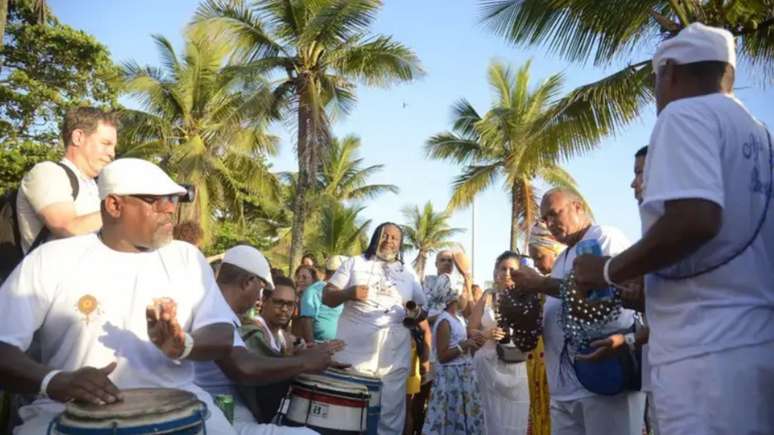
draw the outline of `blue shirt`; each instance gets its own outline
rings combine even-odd
[[[303,293],[301,298],[300,313],[300,317],[308,317],[313,319],[313,332],[315,341],[328,341],[336,338],[338,321],[343,309],[343,304],[335,308],[332,308],[322,303],[322,293],[326,283],[323,281],[318,281],[307,288]]]

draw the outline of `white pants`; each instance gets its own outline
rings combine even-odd
[[[57,404],[56,406],[47,406],[43,407],[31,405],[23,407],[19,409],[19,414],[25,423],[13,429],[13,435],[39,435],[46,434],[48,427],[52,420],[58,416],[63,410],[63,406]],[[206,427],[208,435],[236,435],[236,433],[220,410],[210,400],[207,404],[210,415],[206,422]]]
[[[254,417],[248,408],[243,405],[240,401],[235,400],[234,413],[234,420],[233,425],[234,429],[238,435],[313,435],[318,433],[310,429],[301,427],[287,427],[270,424],[260,424],[255,421]]]
[[[651,386],[654,396],[655,414],[660,432],[665,435],[774,435],[774,341],[685,359],[671,363],[651,367]]]
[[[598,395],[571,401],[556,401],[552,400],[550,406],[552,435],[641,435],[644,424],[645,394],[641,392],[627,392],[612,396],[604,396]]]

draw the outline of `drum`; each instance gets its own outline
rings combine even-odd
[[[200,434],[204,432],[204,423],[208,415],[206,405],[190,392],[173,389],[142,388],[123,390],[123,401],[106,405],[77,404],[73,402],[67,403],[65,411],[50,423],[48,433],[67,435],[114,435],[165,434],[188,435]]]
[[[299,375],[292,382],[288,398],[281,408],[281,423],[287,426],[305,426],[318,432],[323,435],[331,435],[360,434],[365,432],[367,427],[367,413],[370,395],[366,386],[333,378],[325,375]]]
[[[365,374],[351,369],[347,370],[329,369],[324,373],[333,378],[364,385],[368,388],[370,395],[368,410],[368,414],[367,435],[376,435],[377,433],[381,409],[381,404],[380,400],[381,396],[382,383],[380,379],[375,377],[369,376]]]

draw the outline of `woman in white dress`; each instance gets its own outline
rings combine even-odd
[[[469,321],[469,331],[479,331],[489,339],[476,353],[473,361],[479,385],[488,435],[522,435],[527,433],[530,406],[526,364],[522,362],[518,363],[505,363],[499,359],[496,350],[497,340],[503,336],[503,331],[498,328],[494,308],[499,293],[513,286],[510,271],[519,268],[519,257],[515,252],[507,251],[497,258],[494,272],[495,288],[486,291],[484,295],[473,308]]]

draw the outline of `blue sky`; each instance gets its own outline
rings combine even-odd
[[[532,58],[532,76],[534,83],[556,72],[564,73],[566,90],[598,79],[615,69],[615,65],[604,69],[567,62],[539,47],[527,49],[513,47],[480,23],[480,3],[470,0],[387,0],[372,29],[376,33],[388,34],[415,50],[426,72],[424,77],[413,83],[394,86],[388,89],[359,88],[357,104],[350,115],[333,125],[336,135],[356,134],[362,141],[362,154],[368,164],[385,164],[385,170],[371,181],[396,185],[402,190],[398,195],[388,194],[368,203],[364,215],[375,223],[387,220],[402,223],[401,207],[432,201],[437,210],[444,208],[451,194],[451,182],[461,169],[449,163],[427,160],[424,154],[424,143],[431,135],[450,129],[450,106],[461,97],[467,98],[481,114],[489,107],[491,97],[486,80],[487,65],[494,58],[517,66]],[[163,34],[179,48],[182,43],[182,33],[198,4],[196,0],[49,0],[49,5],[62,22],[90,33],[107,46],[116,62],[135,60],[141,64],[159,65],[158,54],[150,35]],[[655,106],[645,108],[639,119],[617,135],[602,140],[597,150],[565,163],[565,167],[576,179],[582,192],[591,204],[598,222],[619,227],[634,241],[639,235],[639,217],[629,185],[632,177],[633,153],[647,141],[655,119]],[[510,211],[508,197],[499,183],[476,199],[474,276],[478,283],[490,279],[494,258],[508,247]],[[761,87],[762,79],[751,80],[740,64],[737,95],[759,119],[770,125],[774,117],[774,86]],[[273,132],[283,139],[279,156],[271,161],[277,170],[296,170],[291,132],[282,124],[273,127]],[[471,209],[454,213],[451,224],[468,230],[456,239],[469,251],[471,243]],[[646,60],[655,48],[633,56],[632,61]]]

